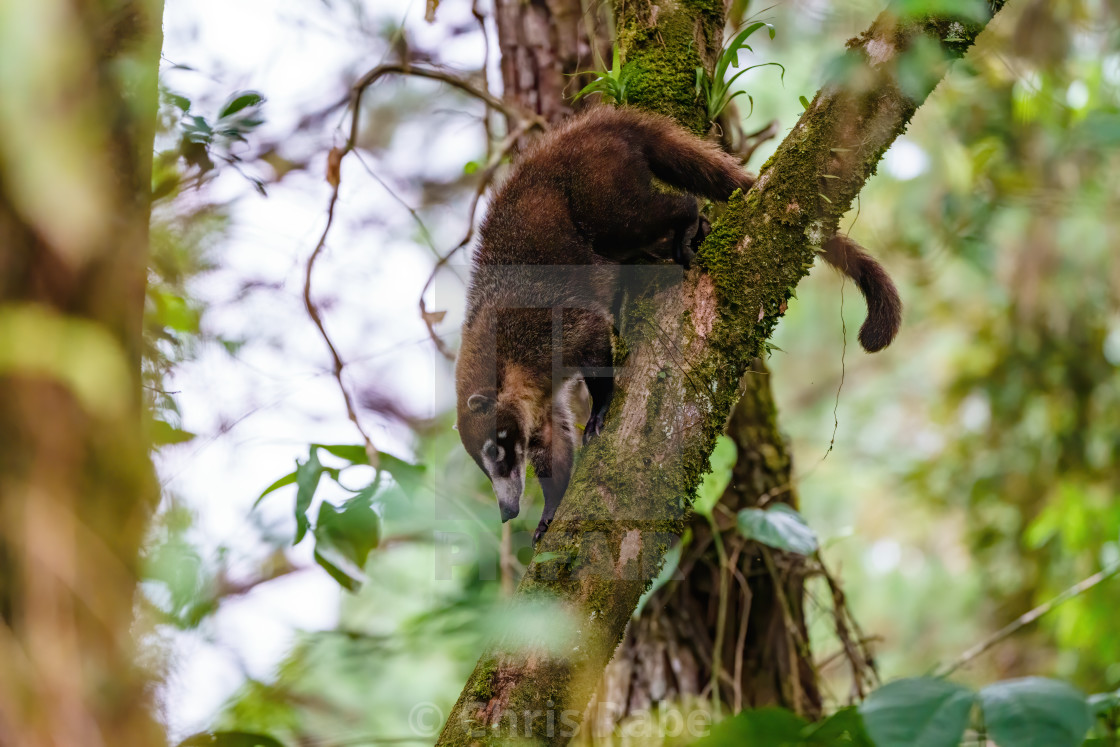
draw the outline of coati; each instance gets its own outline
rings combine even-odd
[[[492,198],[475,253],[456,372],[457,426],[463,445],[494,485],[503,522],[517,516],[528,464],[532,464],[543,490],[545,505],[533,542],[546,530],[568,485],[576,442],[570,404],[572,389],[582,377],[590,396],[591,413],[583,434],[584,444],[601,432],[612,394],[612,303],[617,288],[609,267],[630,262],[652,246],[687,267],[693,241],[702,232],[696,196],[725,201],[735,189],[748,190],[755,182],[735,158],[664,117],[632,109],[601,106],[565,122],[528,148]],[[901,302],[886,270],[851,241],[838,235],[824,243],[824,260],[854,279],[867,300],[868,316],[859,334],[864,349],[875,352],[889,344],[901,323]],[[684,192],[669,192],[654,186],[654,178]]]

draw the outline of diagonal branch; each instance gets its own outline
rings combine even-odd
[[[651,324],[626,324],[624,365],[617,377],[618,391],[602,436],[584,448],[564,500],[515,596],[515,603],[555,602],[576,626],[574,639],[561,649],[499,641],[480,660],[450,716],[438,744],[501,742],[517,737],[557,745],[568,741],[643,592],[657,573],[673,536],[682,529],[686,504],[707,468],[710,452],[738,395],[740,379],[771,333],[824,238],[829,237],[883,154],[949,67],[949,61],[965,52],[986,23],[946,17],[903,20],[884,12],[866,32],[848,43],[843,79],[831,80],[822,88],[761,173],[757,185],[745,196],[734,197],[697,256],[698,265],[679,285],[663,289],[631,306]],[[686,29],[692,2],[661,9],[657,23],[673,12]],[[907,65],[906,88],[897,75],[900,63]],[[673,342],[667,346],[650,328]]]

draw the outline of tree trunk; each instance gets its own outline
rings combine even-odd
[[[609,59],[610,41],[601,21],[604,6],[597,1],[563,0],[495,0],[495,15],[498,32],[504,95],[528,111],[535,112],[551,124],[558,123],[583,101],[574,106],[571,100],[584,84],[587,70],[593,70],[605,56]]]
[[[139,546],[158,493],[147,455],[140,384],[141,333],[147,253],[151,161],[156,110],[162,9],[160,0],[97,2],[90,0],[4,0],[0,5],[0,63],[4,87],[0,109],[0,599],[0,745],[156,745],[164,738],[151,715],[148,679],[134,664],[135,644],[131,628]]]
[[[845,80],[831,81],[819,92],[746,196],[733,198],[683,282],[658,288],[632,303],[623,321],[624,366],[617,375],[618,389],[602,436],[585,448],[557,515],[519,587],[515,602],[555,601],[576,624],[576,642],[565,650],[500,641],[479,660],[440,737],[439,744],[501,742],[518,737],[559,745],[571,738],[645,588],[657,574],[666,551],[685,526],[686,503],[700,481],[712,449],[740,393],[740,381],[768,337],[823,240],[836,232],[837,225],[883,154],[948,67],[944,64],[929,65],[926,76],[907,76],[905,91],[896,75],[899,59],[920,41],[924,61],[931,49],[941,49],[945,62],[964,53],[984,26],[964,19],[933,17],[903,21],[886,12],[861,36],[849,42]],[[642,67],[683,80],[698,55],[709,56],[723,27],[713,21],[711,3],[666,1],[619,23],[619,35],[631,43],[667,46],[659,64],[649,55]],[[650,85],[633,102],[681,107],[682,95]],[[708,124],[696,115],[678,117],[696,131],[705,131]]]
[[[768,373],[762,361],[756,361],[744,379],[744,395],[736,405],[726,430],[738,449],[731,479],[711,519],[695,513],[689,523],[690,537],[673,578],[651,595],[607,668],[589,715],[594,736],[607,735],[618,723],[664,701],[684,701],[698,697],[714,697],[735,712],[745,707],[784,706],[815,720],[821,715],[822,699],[810,649],[804,611],[804,582],[816,569],[812,558],[769,550],[740,536],[735,519],[738,510],[781,502],[796,507],[791,458],[778,428]],[[718,542],[712,530],[718,526]]]

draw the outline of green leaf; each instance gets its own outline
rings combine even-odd
[[[280,488],[296,483],[297,473],[294,471],[278,479],[265,489],[257,498],[253,505],[253,509],[259,504],[264,497]]]
[[[176,747],[284,747],[283,743],[272,737],[265,735],[246,732],[226,731],[222,732],[204,732],[193,735],[180,742]]]
[[[1035,677],[1029,677],[995,683],[982,689],[979,695],[984,724],[991,739],[1001,747],[1075,747],[1081,744],[1092,725],[1092,714],[1089,702],[1083,694],[1068,684],[1057,680]]]
[[[184,113],[190,109],[191,103],[190,99],[184,96],[167,91],[166,94],[167,99]]]
[[[243,110],[248,107],[257,105],[263,103],[264,99],[262,95],[253,91],[248,91],[235,96],[224,106],[219,115],[219,118],[224,118]]]
[[[710,469],[697,489],[697,493],[693,506],[695,512],[704,516],[710,516],[716,504],[726,489],[732,475],[732,469],[737,459],[737,448],[733,440],[722,434],[717,440],[709,461]]]
[[[877,747],[957,747],[969,723],[970,715],[977,696],[966,687],[938,678],[923,677],[895,681],[875,690],[859,708],[867,731]]]
[[[308,460],[302,463],[297,460],[296,478],[297,490],[295,509],[295,516],[297,523],[297,530],[293,544],[298,544],[303,538],[310,527],[310,523],[307,514],[324,469],[319,460],[316,446],[311,446]]]
[[[476,173],[479,169],[480,165],[478,161],[472,161],[468,161],[464,166],[463,169],[464,174],[469,175]]]
[[[799,101],[804,109],[807,110],[810,104],[809,100],[803,95],[799,96]]]
[[[747,710],[714,725],[708,736],[695,742],[696,747],[783,747],[805,744],[801,734],[809,725],[807,721],[788,710],[774,707],[755,710]]]
[[[822,721],[807,727],[803,730],[802,737],[805,743],[816,745],[850,744],[860,747],[875,747],[866,731],[863,720],[857,707],[852,706],[841,709]]]
[[[815,534],[798,512],[786,504],[778,503],[767,509],[747,508],[738,512],[738,527],[741,534],[747,538],[777,549],[802,555],[810,555],[818,549],[818,543]]]
[[[380,517],[372,507],[371,503],[374,487],[370,487],[346,502],[340,510],[328,502],[321,503],[314,531],[315,544],[315,559],[333,578],[349,591],[357,591],[366,578],[363,569],[369,554],[378,545],[380,537]]]
[[[177,428],[162,420],[152,420],[152,441],[157,446],[177,444],[186,442],[194,438],[196,434]]]
[[[368,465],[369,461],[365,446],[358,444],[312,444],[312,448],[320,448],[339,458],[358,465]]]
[[[1103,716],[1115,709],[1120,708],[1120,690],[1111,692],[1099,693],[1089,696],[1088,701],[1092,713],[1096,716]]]
[[[183,129],[184,137],[188,142],[198,144],[208,144],[212,141],[213,131],[211,127],[203,117],[199,116],[192,116],[189,120],[183,124]]]
[[[379,467],[390,474],[403,491],[411,498],[415,498],[418,492],[423,486],[426,470],[423,465],[415,465],[380,451],[379,456]]]

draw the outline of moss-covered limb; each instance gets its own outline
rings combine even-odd
[[[648,304],[632,304],[625,322],[627,355],[604,433],[583,452],[562,505],[518,591],[517,603],[546,597],[563,605],[578,624],[577,641],[567,651],[513,651],[498,643],[477,666],[440,737],[439,744],[505,743],[514,737],[560,745],[569,738],[644,589],[661,564],[671,536],[681,528],[686,503],[707,468],[709,454],[738,396],[740,379],[775,326],[795,288],[813,262],[815,247],[835,230],[839,217],[871,174],[884,150],[902,130],[936,81],[925,75],[922,85],[904,88],[899,76],[907,51],[943,40],[929,36],[930,18],[896,23],[885,16],[851,45],[844,84],[834,79],[821,92],[763,170],[758,185],[745,196],[736,195],[700,251],[698,265],[679,286],[659,290]],[[679,0],[677,21],[699,23],[697,7]],[[660,42],[651,30],[644,46],[629,42],[636,51]]]

